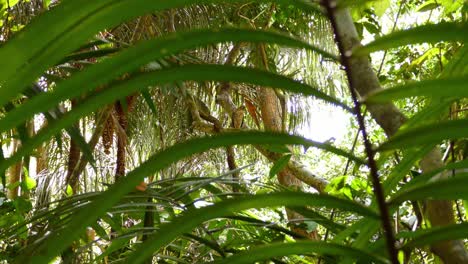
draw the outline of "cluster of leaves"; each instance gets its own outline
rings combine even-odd
[[[198,153],[231,145],[257,145],[270,146],[299,145],[318,148],[347,158],[364,165],[363,159],[331,145],[314,142],[298,136],[265,132],[237,132],[193,139],[169,147],[153,155],[105,191],[72,196],[45,206],[43,210],[36,210],[28,220],[23,217],[32,207],[24,200],[2,203],[1,208],[5,212],[0,223],[2,240],[13,241],[26,236],[34,242],[24,245],[12,243],[7,249],[18,263],[48,263],[72,246],[79,250],[100,245],[92,234],[84,237],[86,228],[90,226],[99,237],[110,239],[108,228],[119,234],[96,258],[92,257],[87,261],[99,261],[116,252],[129,263],[141,263],[152,257],[171,262],[212,261],[223,263],[250,263],[269,259],[281,263],[281,258],[289,255],[320,256],[332,262],[355,261],[366,263],[389,263],[389,257],[385,250],[383,237],[373,238],[378,231],[382,219],[376,209],[376,204],[360,197],[369,197],[369,184],[364,180],[345,176],[334,180],[328,190],[330,195],[283,191],[252,195],[227,195],[222,186],[232,184],[222,176],[215,178],[185,178],[154,183],[144,194],[131,192],[144,178],[164,170],[174,163]],[[70,58],[84,43],[99,31],[147,13],[203,3],[224,3],[216,0],[145,1],[141,0],[103,0],[99,1],[65,1],[38,18],[0,47],[0,104],[5,110],[0,121],[0,134],[18,128],[36,114],[46,113],[64,101],[88,95],[78,106],[56,118],[32,137],[22,137],[23,145],[11,156],[0,160],[0,170],[3,180],[5,170],[65,129],[79,142],[83,152],[93,159],[87,143],[70,129],[77,121],[122,98],[158,85],[188,81],[238,82],[274,88],[293,93],[311,96],[342,108],[352,113],[352,107],[314,87],[278,74],[256,69],[222,65],[197,64],[166,67],[137,74],[121,81],[114,81],[124,73],[137,71],[142,66],[197,47],[228,42],[268,43],[314,52],[335,62],[336,57],[320,48],[287,35],[264,30],[235,28],[201,29],[168,35],[144,41],[122,50],[103,48],[101,54],[114,54],[57,83],[53,90],[28,96],[28,100],[16,99],[32,89],[25,84],[32,83],[47,73],[48,69]],[[374,94],[364,99],[366,103],[379,103],[422,96],[429,98],[431,103],[412,118],[399,133],[379,146],[376,151],[385,159],[390,151],[400,150],[400,161],[382,180],[390,213],[397,211],[404,202],[430,199],[468,199],[467,187],[468,177],[463,173],[435,182],[429,180],[438,172],[468,168],[467,161],[452,163],[433,173],[421,175],[402,186],[398,185],[421,157],[442,141],[467,138],[467,118],[443,121],[437,119],[451,102],[462,101],[468,94],[465,88],[467,77],[466,56],[468,49],[454,44],[449,51],[454,53],[441,76],[430,75],[431,79],[403,84]],[[418,27],[384,36],[354,51],[352,56],[366,56],[373,52],[418,43],[465,42],[468,29],[467,22],[447,22]],[[246,210],[282,206],[292,207],[334,233],[333,242],[300,240],[301,236],[282,227],[253,217]],[[398,249],[404,252],[439,241],[466,238],[468,224],[461,223],[417,232],[401,232],[395,235],[404,242]],[[277,0],[278,4],[287,6],[275,19],[282,22],[290,12],[302,12],[316,16],[325,16],[319,6],[305,1]],[[323,207],[353,214],[353,224],[335,222],[313,211],[309,207]],[[156,215],[153,227],[146,230],[142,220],[149,207],[153,208]],[[273,176],[286,165],[291,156],[284,156],[269,172]],[[196,207],[202,195],[213,197],[205,207]],[[123,212],[127,219],[141,219],[137,222],[121,224],[126,219],[112,216]],[[234,227],[241,223],[251,224],[240,235]],[[140,236],[145,236],[141,244],[134,241]],[[26,230],[33,223],[36,230]],[[269,230],[254,228],[257,224]],[[107,84],[105,89],[94,89]],[[209,239],[214,233],[218,239]],[[32,187],[26,180],[26,188]]]

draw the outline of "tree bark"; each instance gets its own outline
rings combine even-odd
[[[8,173],[8,182],[11,186],[11,184],[15,184],[20,181],[21,174],[23,162],[21,160],[9,168]],[[8,198],[12,200],[18,197],[19,193],[19,186],[17,186],[7,191],[9,192],[8,193]],[[16,150],[20,148],[21,144],[20,140],[16,138],[12,138],[12,153],[16,152]]]
[[[355,76],[353,85],[361,97],[365,97],[370,93],[380,89],[381,87],[376,74],[373,69],[371,64],[367,57],[352,57],[349,71]],[[392,102],[386,104],[374,104],[368,105],[368,109],[375,121],[380,125],[388,136],[393,136],[407,119]],[[361,44],[354,24],[348,9],[341,9],[336,12],[335,17],[338,29],[337,36],[344,45],[346,50],[351,54],[352,50]],[[431,250],[443,260],[447,264],[455,264],[468,263],[468,254],[462,241],[445,241],[431,245]],[[433,226],[442,226],[454,223],[453,204],[451,201],[432,201],[427,201],[427,209],[425,214]],[[443,166],[442,158],[440,149],[436,148],[426,155],[422,160],[420,164],[422,171],[426,173]]]
[[[68,158],[67,173],[66,180],[66,184],[71,186],[72,189],[74,194],[78,193],[79,182],[77,179],[73,179],[73,172],[75,168],[78,163],[80,156],[80,149],[74,139],[70,138],[69,153]],[[71,105],[73,110],[77,103],[76,100],[72,100]],[[74,124],[75,127],[78,128],[78,124]]]
[[[259,87],[257,90],[259,101],[261,115],[265,129],[269,131],[280,132],[282,131],[282,109],[278,97],[273,89],[264,87]],[[304,217],[290,209],[286,208],[286,212],[288,219],[291,223],[291,230],[313,240],[318,240],[319,238],[316,230],[310,232],[296,224],[303,222]],[[280,184],[298,190],[302,190],[302,183],[294,174],[290,169],[286,168],[278,173],[278,180]]]

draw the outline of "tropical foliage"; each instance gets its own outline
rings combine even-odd
[[[166,1],[130,0],[0,1],[0,177],[2,181],[0,197],[0,262],[5,263],[400,263],[468,263],[467,239],[468,133],[467,105],[468,50],[464,42],[468,39],[467,3],[461,0],[421,1],[417,0],[339,1],[278,0],[274,1],[170,0]],[[327,121],[316,118],[325,107],[343,116],[327,123],[342,123],[342,138],[310,140]]]

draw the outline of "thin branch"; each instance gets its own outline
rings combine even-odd
[[[363,139],[366,153],[368,158],[368,165],[370,170],[370,174],[379,209],[381,220],[385,234],[388,252],[392,263],[397,264],[399,263],[395,246],[395,239],[391,223],[387,203],[386,205],[383,189],[379,180],[377,164],[374,158],[375,153],[370,142],[365,125],[364,118],[361,112],[361,105],[358,99],[358,95],[355,87],[354,86],[355,82],[353,80],[354,77],[350,70],[350,51],[347,51],[340,39],[338,32],[338,28],[335,16],[336,14],[336,1],[323,0],[322,3],[326,10],[333,29],[340,54],[342,63],[345,69],[349,84],[349,88],[354,104],[355,113]]]

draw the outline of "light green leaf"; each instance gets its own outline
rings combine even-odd
[[[73,191],[72,187],[68,184],[66,188],[66,193],[68,197],[69,195],[69,197],[73,195]]]
[[[391,3],[390,0],[381,0],[373,3],[374,11],[375,9],[375,14],[380,17],[381,17],[390,6]]]
[[[37,183],[35,179],[28,176],[24,178],[24,184],[27,190],[31,190],[37,186]]]
[[[459,98],[468,97],[468,90],[466,86],[468,82],[468,75],[466,75],[461,77],[427,80],[417,82],[413,82],[391,88],[385,89],[370,95],[365,100],[366,103],[379,103],[384,102],[416,96],[436,97],[448,97]]]
[[[439,5],[438,3],[432,0],[431,1],[427,1],[422,4],[416,9],[418,13],[419,12],[423,12],[430,11],[438,7]]]
[[[419,26],[411,29],[395,32],[385,36],[378,38],[374,41],[353,51],[353,55],[360,56],[381,50],[386,50],[405,45],[424,43],[435,43],[443,41],[459,41],[463,42],[467,40],[468,36],[468,22],[459,23],[451,22],[447,22],[445,23],[434,24]]]
[[[408,148],[422,146],[426,144],[436,144],[443,140],[463,138],[468,136],[468,119],[462,119],[460,120],[455,120],[445,121],[433,124],[412,128],[399,132],[388,140],[378,147],[378,151],[388,150],[400,148]]]
[[[239,253],[220,261],[214,262],[218,264],[225,263],[244,263],[248,264],[252,263],[256,263],[263,260],[267,260],[273,258],[297,254],[298,255],[303,255],[315,253],[321,255],[343,256],[350,257],[364,263],[389,263],[387,260],[380,256],[374,255],[361,250],[355,249],[351,247],[338,244],[313,241],[301,241],[293,243],[275,243],[260,247],[256,247],[253,249]]]
[[[278,159],[271,168],[269,174],[269,178],[271,178],[278,174],[280,171],[286,167],[288,163],[292,156],[291,154],[287,154]]]

